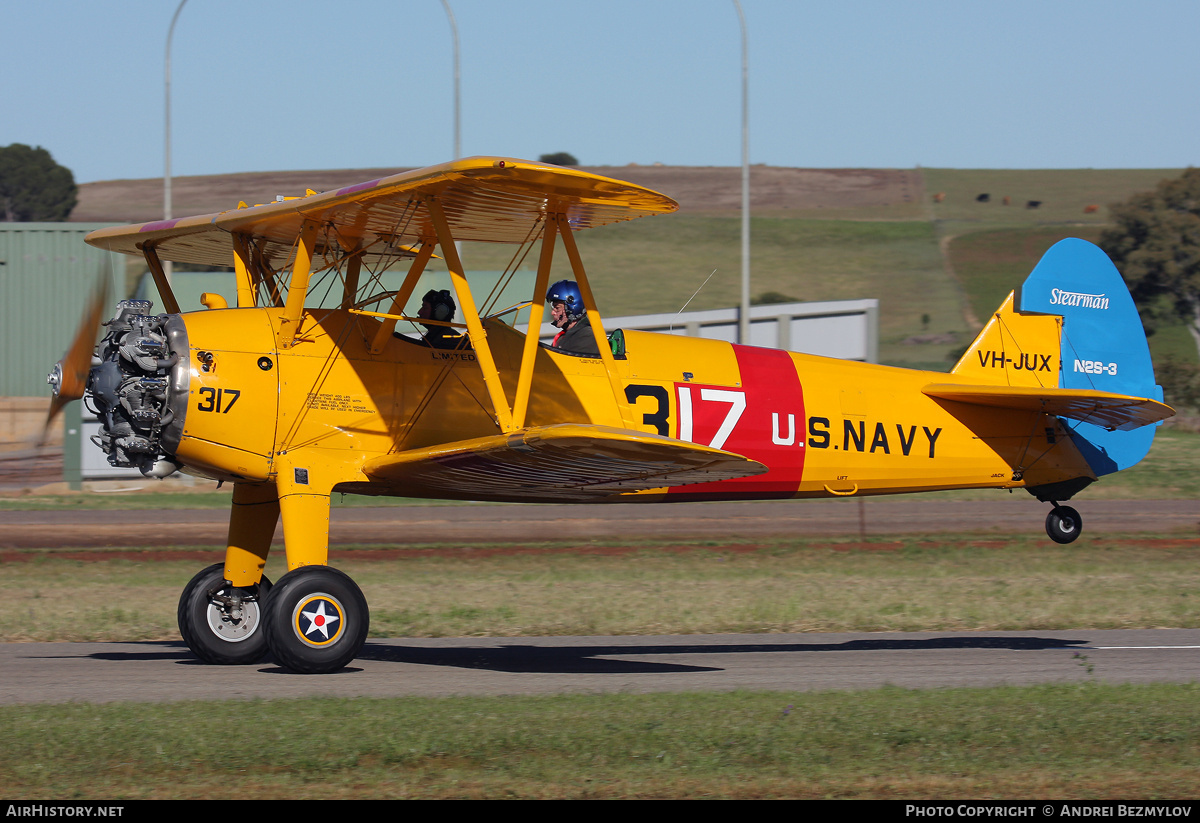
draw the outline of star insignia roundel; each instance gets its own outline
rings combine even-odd
[[[294,612],[293,625],[297,635],[307,646],[324,647],[330,645],[339,639],[345,622],[342,606],[337,600],[326,594],[313,594],[301,600]]]

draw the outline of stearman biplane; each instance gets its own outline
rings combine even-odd
[[[99,230],[86,239],[95,246],[146,258],[166,313],[153,315],[150,302],[122,301],[93,356],[88,322],[50,379],[56,390],[51,413],[90,389],[109,462],[158,478],[178,470],[235,484],[225,561],[200,572],[182,593],[178,614],[181,633],[195,655],[210,663],[252,663],[269,653],[283,666],[305,673],[343,668],[360,650],[368,631],[368,606],[356,583],[327,564],[330,496],[333,492],[494,501],[648,502],[831,497],[967,488],[1023,488],[1053,506],[1046,529],[1060,543],[1075,539],[1082,525],[1077,512],[1060,504],[1101,476],[1134,465],[1148,452],[1156,423],[1174,413],[1162,403],[1137,313],[1118,273],[1104,254],[1086,242],[1067,239],[1050,250],[1017,293],[1010,295],[949,374],[914,371],[678,336],[604,329],[574,238],[575,231],[676,210],[675,201],[649,189],[575,170],[509,159],[472,158],[343,188],[215,214]],[[538,254],[527,331],[480,303],[455,248],[457,240],[509,243]],[[579,287],[598,355],[558,350],[538,341],[552,261],[561,245]],[[448,268],[462,322],[438,321],[463,334],[457,348],[433,348],[422,337],[395,333],[416,319],[403,313],[436,250]],[[236,267],[236,307],[209,294],[205,310],[182,312],[163,272],[162,260]],[[272,537],[281,518],[288,571],[274,586],[262,575]],[[381,274],[397,266],[408,271],[398,289],[385,287]]]

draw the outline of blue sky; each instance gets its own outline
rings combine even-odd
[[[749,40],[750,162],[799,167],[1174,168],[1197,163],[1200,2],[1028,0],[839,0],[742,0]],[[187,0],[175,32],[172,55],[172,170],[175,176],[273,170],[421,166],[453,159],[452,39],[441,0]],[[741,38],[732,0],[450,0],[461,38],[462,153],[534,157],[566,150],[588,165],[666,164],[736,166],[741,163]],[[175,0],[9,0],[4,5],[5,44],[0,53],[0,143],[43,145],[82,182],[163,175],[164,51]]]

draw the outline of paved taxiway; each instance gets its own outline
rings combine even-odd
[[[0,703],[143,702],[324,696],[365,697],[759,690],[787,692],[870,689],[888,684],[908,688],[1078,683],[1092,680],[1107,683],[1200,682],[1200,630],[1161,630],[801,634],[516,638],[376,639],[368,642],[360,658],[340,673],[316,676],[292,674],[270,663],[236,667],[204,666],[180,642],[106,643],[0,643]]]

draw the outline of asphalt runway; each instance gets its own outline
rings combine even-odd
[[[720,538],[735,543],[776,536],[815,536],[876,537],[891,534],[964,532],[1004,534],[1021,533],[1044,536],[1044,521],[1050,507],[1025,494],[997,494],[997,500],[975,501],[884,498],[695,503],[586,505],[572,504],[430,505],[371,507],[336,507],[331,511],[330,539],[332,546],[361,543],[407,545],[426,543],[469,543],[585,539],[677,539]],[[121,547],[225,545],[228,511],[212,510],[0,511],[0,548]],[[1200,500],[1116,501],[1082,499],[1071,503],[1082,515],[1084,534],[1147,532],[1200,536]],[[276,543],[282,543],[282,529],[276,528]]]
[[[374,639],[348,669],[328,675],[295,675],[270,663],[233,667],[207,666],[198,662],[181,643],[0,643],[0,704],[141,702],[271,698],[514,695],[565,693],[631,693],[754,690],[789,692],[874,689],[888,684],[908,688],[1098,682],[1112,683],[1195,682],[1200,679],[1200,630],[1101,631],[795,634],[611,637]]]

